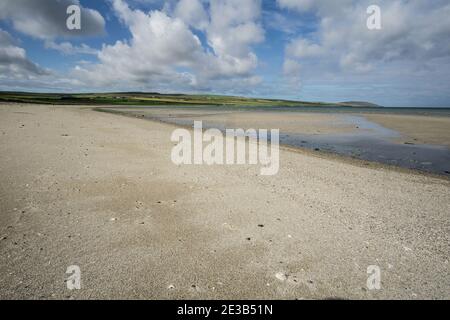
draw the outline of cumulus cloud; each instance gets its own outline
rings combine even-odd
[[[78,67],[73,71],[81,80],[100,86],[110,86],[122,82],[131,82],[135,84],[146,84],[150,85],[163,82],[171,82],[186,85],[194,82],[193,76],[185,72],[177,72],[176,68],[188,68],[201,58],[202,53],[200,41],[180,19],[172,19],[164,13],[159,11],[153,11],[147,14],[139,10],[131,10],[123,1],[114,1],[114,9],[124,23],[128,26],[132,36],[131,41],[118,41],[114,44],[104,46],[98,55],[99,63],[89,67]]]
[[[42,41],[45,48],[57,51],[64,55],[78,54],[91,55],[96,57],[72,67],[70,77],[52,74],[29,60],[24,49],[5,32],[0,32],[0,70],[1,84],[15,87],[21,85],[42,87],[109,90],[207,91],[226,93],[246,93],[303,98],[298,92],[309,88],[308,100],[363,100],[366,95],[388,97],[404,101],[422,96],[422,102],[434,96],[449,100],[448,86],[450,82],[450,23],[450,3],[446,0],[276,0],[276,4],[267,1],[255,0],[106,0],[112,11],[129,32],[130,38],[102,44],[99,50],[73,41],[73,36],[92,36],[104,33],[105,21],[98,11],[82,8],[82,31],[71,31],[66,28],[66,7],[71,4],[80,4],[79,0],[0,0],[0,20],[9,28]],[[368,30],[366,26],[367,7],[373,4],[381,6],[382,30]],[[284,48],[284,62],[281,66],[277,57]],[[263,26],[267,27],[268,42],[265,33]],[[116,23],[116,19],[111,18],[110,23]],[[256,55],[261,52],[263,60]]]
[[[39,39],[49,39],[59,37],[90,36],[99,35],[104,32],[105,22],[101,14],[95,10],[83,7],[80,4],[78,0],[41,0],[37,1],[23,0],[2,0],[0,3],[0,19],[10,20],[16,30]],[[81,30],[69,30],[66,25],[67,16],[66,9],[73,4],[79,5],[81,8]]]
[[[330,57],[336,57],[343,68],[350,68],[370,70],[370,65],[385,62],[408,59],[413,60],[427,60],[442,57],[448,57],[450,53],[450,46],[447,41],[441,41],[450,37],[450,23],[447,18],[450,13],[450,3],[438,0],[433,6],[426,1],[377,1],[382,11],[382,30],[369,30],[366,26],[367,13],[366,8],[374,1],[346,1],[350,4],[338,10],[330,10],[329,6],[336,7],[335,2],[327,1],[291,0],[278,0],[280,6],[297,10],[301,12],[308,10],[316,10],[320,20],[319,28],[316,32],[314,40],[302,37],[293,40],[286,46],[286,54],[292,58],[301,58],[316,57],[325,54]],[[418,15],[422,19],[417,19]],[[439,1],[440,5],[436,5]]]
[[[52,49],[60,52],[65,55],[83,54],[96,55],[98,54],[98,50],[92,48],[85,44],[82,44],[78,46],[74,45],[71,43],[66,41],[64,42],[58,43],[54,41],[47,40],[46,42],[45,40],[45,48],[50,49]]]
[[[296,12],[301,16],[307,13],[314,14],[318,21],[318,27],[314,32],[294,37],[285,47],[285,60],[294,60],[302,65],[303,76],[318,81],[332,81],[345,85],[346,81],[387,82],[391,85],[396,82],[400,82],[409,77],[409,81],[417,81],[416,85],[420,86],[425,76],[442,79],[442,69],[448,70],[450,65],[450,45],[447,40],[450,36],[450,2],[438,0],[432,2],[421,0],[414,1],[394,0],[359,0],[328,1],[324,0],[277,0],[279,7]],[[377,4],[381,7],[382,30],[368,30],[366,23],[368,16],[366,9],[371,4]],[[427,70],[426,74],[420,71]]]
[[[24,78],[32,78],[37,76],[48,75],[48,71],[43,69],[36,64],[27,59],[25,50],[22,48],[17,46],[11,36],[4,30],[0,29],[0,78],[7,78],[11,79]]]
[[[192,26],[197,29],[204,30],[207,26],[209,22],[208,15],[203,5],[200,0],[180,0],[177,4],[174,11],[174,16],[181,19],[187,24]]]
[[[289,57],[302,58],[311,57],[315,57],[319,56],[324,53],[324,48],[320,45],[311,42],[310,40],[302,38],[298,38],[293,40],[287,45],[286,49],[286,53]]]
[[[151,87],[159,87],[171,84],[178,88],[209,88],[215,85],[222,86],[225,79],[239,80],[246,84],[257,84],[256,77],[251,73],[257,67],[257,58],[250,47],[264,39],[262,27],[258,23],[261,3],[256,0],[237,1],[233,0],[211,0],[208,12],[200,1],[180,1],[172,12],[154,10],[147,13],[137,9],[131,9],[123,0],[113,0],[113,8],[118,17],[128,28],[133,37],[128,41],[118,41],[114,44],[104,46],[98,55],[99,63],[91,66],[78,66],[74,71],[75,76],[94,85],[104,86],[119,85],[124,82],[132,82],[136,85]],[[197,35],[192,31],[196,28],[204,31],[210,49],[205,48]]]

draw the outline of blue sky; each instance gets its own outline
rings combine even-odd
[[[106,0],[102,1],[52,0],[3,0],[0,4],[0,90],[18,90],[47,92],[146,91],[230,94],[315,101],[336,101],[365,100],[388,106],[450,106],[450,5],[448,1],[358,0],[278,0],[274,1],[246,0]],[[81,30],[72,33],[66,26],[66,7],[72,4],[80,5],[82,19]],[[368,30],[366,22],[368,18],[367,7],[374,3],[380,7],[381,30]]]

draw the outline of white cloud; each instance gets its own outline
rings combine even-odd
[[[339,11],[325,10],[326,4],[335,3],[328,1],[278,0],[280,5],[302,11],[309,9],[322,8],[318,14],[320,21],[319,29],[315,33],[316,41],[301,37],[297,38],[286,46],[286,55],[293,58],[304,58],[321,56],[325,54],[329,57],[335,57],[342,67],[347,69],[356,68],[366,65],[365,69],[370,70],[368,65],[399,60],[427,60],[442,57],[448,57],[450,53],[450,46],[447,41],[441,41],[450,37],[450,22],[446,18],[450,13],[450,3],[440,1],[441,5],[429,5],[427,1],[378,1],[382,12],[382,30],[377,31],[369,30],[366,26],[367,13],[366,8],[374,1],[352,1],[350,5]],[[422,19],[416,19],[419,15]]]
[[[209,22],[208,15],[202,4],[200,0],[180,0],[177,4],[174,11],[174,16],[181,19],[187,24],[203,31],[207,26]]]
[[[410,1],[396,0],[363,0],[359,1],[353,0],[336,1],[278,0],[278,5],[282,8],[298,12],[300,17],[307,13],[316,15],[319,27],[313,32],[295,37],[285,47],[285,60],[294,60],[302,65],[302,80],[311,84],[333,83],[341,87],[347,86],[355,91],[354,82],[367,88],[373,84],[380,84],[394,86],[405,81],[412,83],[418,88],[422,86],[424,81],[435,82],[450,81],[443,70],[450,71],[450,43],[446,40],[450,38],[450,2],[438,0],[432,2],[423,0]],[[381,7],[382,30],[369,30],[366,25],[367,15],[366,8],[374,3]]]
[[[290,57],[297,58],[316,57],[322,55],[324,51],[323,47],[317,44],[311,42],[309,39],[298,38],[293,40],[287,45],[286,50],[286,54]]]
[[[24,0],[0,0],[0,19],[10,20],[16,30],[36,38],[45,39],[49,39],[59,37],[90,36],[99,35],[104,32],[105,21],[98,11],[87,8],[81,7],[81,30],[69,30],[66,25],[66,21],[68,17],[66,11],[68,6],[72,4],[80,5],[78,0],[40,0],[36,1]]]
[[[234,1],[212,0],[207,12],[201,2],[179,2],[172,13],[155,10],[146,13],[140,10],[132,10],[123,0],[113,0],[113,8],[120,19],[129,29],[133,37],[128,41],[118,41],[113,45],[104,46],[98,55],[99,63],[91,66],[78,66],[74,71],[74,75],[79,79],[93,85],[104,86],[118,85],[128,83],[154,89],[171,85],[179,89],[199,89],[225,85],[226,79],[254,85],[258,82],[252,72],[257,67],[257,58],[250,47],[264,39],[262,27],[257,24],[260,14],[260,2],[256,0]],[[190,28],[203,28],[210,48],[206,49]],[[201,20],[196,20],[192,17],[201,17]],[[182,7],[186,10],[181,13]]]
[[[11,36],[4,30],[0,29],[0,79],[22,79],[24,78],[28,79],[44,75],[48,75],[49,71],[45,70],[29,60],[24,49],[17,46]]]
[[[279,7],[286,9],[300,12],[317,11],[334,13],[342,11],[346,9],[351,3],[360,0],[338,0],[340,1],[332,0],[277,0]]]
[[[76,46],[71,43],[66,41],[64,42],[58,43],[53,41],[47,40],[44,45],[45,45],[45,48],[50,49],[56,50],[66,55],[83,54],[96,55],[98,54],[98,50],[92,48],[85,44],[82,44],[78,46]]]

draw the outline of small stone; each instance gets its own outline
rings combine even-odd
[[[262,224],[258,224],[258,227],[263,228],[265,226]]]
[[[171,284],[167,287],[170,291],[171,290],[175,289],[175,286],[172,284]]]
[[[287,279],[287,275],[283,272],[279,272],[275,274],[275,276],[278,280],[282,281],[286,281]]]
[[[110,221],[116,221],[118,219],[116,218],[111,218]]]

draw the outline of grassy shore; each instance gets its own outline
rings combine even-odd
[[[4,92],[0,92],[0,102],[34,103],[43,104],[53,104],[76,105],[82,104],[93,105],[140,105],[144,106],[151,105],[219,105],[240,106],[244,105],[249,106],[282,106],[286,107],[293,106],[317,107],[338,106],[348,106],[352,107],[363,106],[375,106],[375,105],[362,102],[331,103],[268,99],[249,98],[234,96],[212,95],[161,94],[157,93],[124,92],[116,93],[96,93],[74,94],[46,93],[5,92]]]

